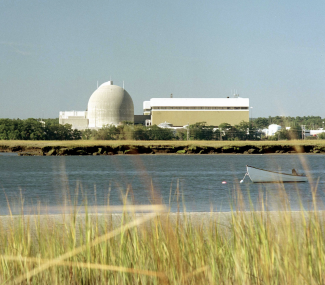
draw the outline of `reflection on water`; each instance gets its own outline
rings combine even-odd
[[[8,203],[14,213],[19,213],[23,203],[25,213],[47,212],[52,213],[59,213],[65,208],[75,205],[81,206],[86,203],[91,206],[119,205],[123,203],[123,199],[132,204],[164,203],[170,205],[172,212],[185,206],[187,211],[228,211],[233,207],[249,210],[250,208],[271,210],[289,207],[294,210],[299,210],[301,201],[305,209],[313,209],[312,190],[316,193],[318,207],[322,208],[324,200],[324,175],[323,164],[324,156],[320,155],[150,155],[51,157],[25,157],[2,155],[0,159],[0,214],[8,214]],[[300,173],[306,173],[310,179],[310,183],[284,184],[252,184],[247,176],[243,184],[239,183],[246,171],[246,164],[270,170],[290,172],[293,167]],[[223,180],[228,183],[222,185]]]

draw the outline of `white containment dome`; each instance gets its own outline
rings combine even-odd
[[[101,128],[105,125],[117,125],[125,121],[134,122],[134,106],[133,101],[130,95],[122,88],[118,86],[114,85],[112,81],[108,81],[99,86],[99,87],[91,96],[88,103],[88,110],[89,128]]]

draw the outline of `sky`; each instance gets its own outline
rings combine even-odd
[[[244,1],[240,0],[215,1],[169,0],[160,1],[140,0],[83,1],[66,0],[46,1],[0,0],[0,118],[58,118],[60,111],[86,110],[89,98],[99,84],[112,79],[115,85],[124,86],[133,99],[136,114],[142,114],[142,103],[151,98],[177,97],[222,98],[233,95],[235,91],[242,97],[250,99],[251,117],[286,116],[325,116],[325,0],[310,1],[294,0],[279,1],[259,0]]]

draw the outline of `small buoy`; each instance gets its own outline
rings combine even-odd
[[[227,182],[226,181],[222,181],[222,184],[226,184]]]
[[[243,180],[240,180],[240,183],[243,183]]]

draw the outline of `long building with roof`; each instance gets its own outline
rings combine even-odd
[[[151,120],[150,124],[154,125],[158,125],[162,123],[167,122],[176,127],[181,127],[181,126],[194,124],[198,122],[206,122],[207,125],[218,126],[223,123],[229,123],[230,125],[234,125],[238,124],[242,121],[249,121],[249,98],[241,98],[237,95],[233,98],[153,98],[149,101],[144,101],[143,104],[144,115],[151,115]]]

